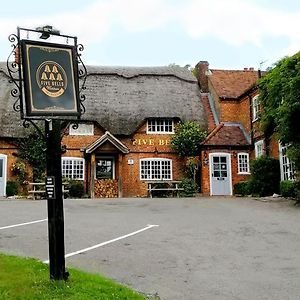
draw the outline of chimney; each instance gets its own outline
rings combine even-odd
[[[196,76],[201,90],[206,93],[209,92],[208,85],[208,79],[209,63],[206,61],[201,61],[195,66]]]

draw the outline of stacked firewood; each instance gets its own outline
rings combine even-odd
[[[95,180],[94,193],[95,191],[95,197],[104,198],[109,198],[118,197],[118,184],[117,180],[109,179],[102,179],[100,180]]]

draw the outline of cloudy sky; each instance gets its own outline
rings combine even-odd
[[[5,0],[1,2],[0,19],[0,60],[5,62],[11,49],[10,43],[7,38],[9,34],[16,33],[16,27],[35,28],[42,25],[50,24],[65,34],[77,36],[79,42],[84,44],[83,60],[86,64],[101,65],[145,66],[169,65],[173,63],[183,66],[187,64],[194,66],[199,60],[207,60],[211,68],[230,69],[241,69],[245,67],[253,67],[257,69],[263,61],[262,69],[270,66],[280,58],[300,51],[300,0],[294,0],[58,0],[45,1],[29,0],[19,0],[9,1]]]

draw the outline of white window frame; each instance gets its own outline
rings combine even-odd
[[[261,106],[259,98],[259,95],[257,95],[252,98],[252,122],[253,122],[257,121],[260,117],[261,113]]]
[[[172,180],[173,176],[173,170],[172,163],[172,159],[162,158],[143,158],[145,159],[140,159],[140,180],[143,181],[156,181],[163,180],[167,181]],[[142,173],[143,173],[142,167],[143,162],[149,162],[150,166],[150,179],[147,174],[143,175]],[[170,175],[169,178],[163,175],[163,171],[162,164],[164,162],[168,162],[170,171]],[[159,178],[153,178],[154,175],[153,170],[153,166],[155,162],[159,164],[160,166],[160,174]],[[143,177],[146,176],[147,178]]]
[[[238,174],[250,174],[249,159],[249,153],[245,153],[242,152],[238,153],[238,158],[237,156],[238,162]]]
[[[92,123],[79,123],[77,124],[71,123],[69,127],[69,135],[82,136],[90,136],[94,135],[94,124]],[[75,127],[76,129],[73,128]]]
[[[73,180],[84,180],[85,178],[85,162],[84,158],[74,157],[62,157],[61,161],[62,173],[62,177],[65,178]],[[75,178],[75,174],[74,173],[75,169],[74,168],[75,162],[82,162],[82,176],[78,177]],[[63,168],[64,164],[62,163],[65,161],[71,161],[72,163],[71,173],[72,173],[70,178],[68,174],[66,177],[66,174]]]
[[[147,122],[146,127],[147,125],[147,134],[174,134],[174,120],[169,118],[161,118],[163,119],[157,118],[159,119],[148,119]],[[166,131],[166,129],[168,126],[172,126],[171,131]],[[171,124],[167,124],[167,122],[171,122]],[[164,129],[161,129],[162,128]]]
[[[280,166],[281,180],[295,180],[295,171],[294,164],[286,155],[286,151],[288,147],[287,145],[283,146],[280,142],[279,144],[279,148]]]
[[[3,154],[0,154],[0,158],[3,159],[3,171],[2,169],[3,173],[3,191],[4,196],[6,196],[6,192],[7,178],[7,155]]]
[[[254,147],[255,145],[255,157],[258,158],[264,155],[265,153],[264,144],[264,140],[262,140],[264,139],[260,140],[256,142],[255,141]],[[260,150],[261,148],[261,152]]]

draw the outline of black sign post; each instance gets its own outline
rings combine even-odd
[[[49,25],[35,29],[18,28],[18,33],[9,36],[13,49],[7,60],[7,67],[11,80],[15,85],[11,92],[12,97],[17,98],[13,106],[14,110],[20,113],[25,128],[32,123],[39,133],[43,134],[35,121],[45,121],[45,129],[47,168],[46,189],[48,212],[49,265],[50,269],[50,278],[56,280],[66,280],[68,276],[65,267],[64,228],[63,195],[61,163],[61,120],[79,120],[81,114],[85,111],[83,103],[85,97],[80,91],[84,90],[85,81],[87,76],[87,71],[81,59],[79,52],[83,51],[83,46],[77,43],[77,37],[62,35]],[[61,43],[40,41],[54,36],[58,39],[65,40]],[[79,90],[79,78],[82,78],[81,87]],[[9,57],[14,57],[15,61],[11,62]],[[30,35],[34,36],[34,39],[30,39]]]
[[[45,120],[45,129],[47,148],[47,169],[46,188],[48,212],[48,227],[49,249],[49,256],[50,278],[57,280],[67,280],[68,274],[65,270],[64,230],[63,196],[62,185],[61,160],[60,124],[60,120]]]

